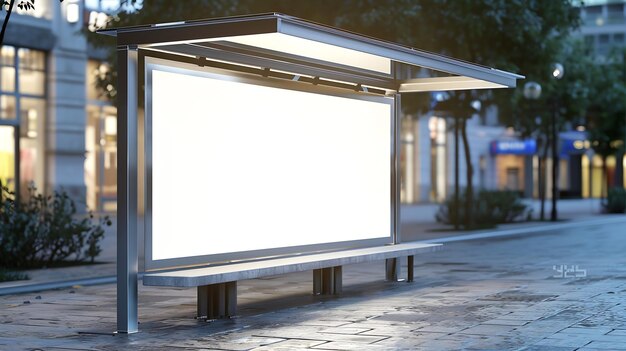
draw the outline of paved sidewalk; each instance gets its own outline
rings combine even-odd
[[[0,350],[40,349],[151,350],[280,350],[316,349],[325,350],[626,350],[626,241],[626,218],[615,217],[610,221],[532,235],[448,243],[443,251],[416,256],[416,283],[392,283],[382,281],[384,270],[383,263],[346,266],[344,270],[344,296],[337,298],[321,298],[310,295],[311,277],[309,272],[241,282],[239,286],[240,316],[232,320],[208,322],[195,320],[195,293],[194,289],[140,288],[140,334],[111,336],[115,326],[115,286],[109,285],[77,288],[0,297]]]
[[[70,281],[108,277],[111,281],[116,273],[116,231],[114,222],[113,227],[108,227],[105,238],[102,243],[103,252],[98,258],[99,265],[92,265],[58,268],[31,270],[26,272],[31,279],[26,281],[5,282],[0,284],[0,296],[4,289],[10,288],[25,287],[64,281]],[[450,227],[435,222],[435,214],[440,205],[432,203],[427,204],[403,205],[401,209],[401,215],[403,240],[408,241],[432,239],[457,235],[463,235],[474,232],[456,232],[450,231]],[[574,221],[586,220],[599,215],[600,207],[600,199],[584,199],[580,200],[561,200],[559,203],[560,219]],[[496,230],[508,230],[512,228],[520,228],[550,225],[550,222],[530,222],[528,223],[517,223],[499,226]],[[525,200],[534,210],[535,218],[538,214],[540,203],[536,200]],[[546,202],[546,212],[549,216],[550,203]],[[144,239],[140,238],[140,243]]]

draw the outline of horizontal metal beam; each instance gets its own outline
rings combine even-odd
[[[175,44],[173,45],[164,45],[156,47],[149,47],[146,49],[155,49],[176,54],[182,54],[229,62],[263,68],[269,68],[274,70],[314,77],[321,77],[336,80],[342,82],[351,83],[393,91],[397,90],[397,83],[392,79],[375,78],[370,76],[365,76],[354,73],[344,71],[336,70],[331,67],[312,66],[310,63],[302,62],[304,63],[289,62],[276,59],[261,57],[250,54],[228,51],[201,45],[193,44]]]
[[[451,77],[420,78],[407,80],[401,82],[398,89],[400,93],[420,92],[441,91],[463,90],[480,89],[491,89],[500,88],[515,87],[515,79],[512,80],[511,86],[468,77],[458,76]]]

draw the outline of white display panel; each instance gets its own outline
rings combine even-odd
[[[148,64],[148,121],[151,131],[151,202],[150,260],[155,261],[249,251],[384,238],[391,240],[391,136],[392,100],[388,98],[359,99],[292,90],[240,82],[235,78]]]

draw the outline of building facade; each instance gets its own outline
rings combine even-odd
[[[112,104],[99,96],[94,85],[95,77],[108,67],[92,57],[85,37],[81,32],[97,12],[115,5],[109,1],[66,1],[46,0],[37,2],[35,10],[23,11],[17,9],[11,17],[1,51],[0,68],[0,181],[11,190],[26,195],[33,185],[40,194],[62,189],[82,204],[93,210],[115,210],[115,120],[116,111]]]

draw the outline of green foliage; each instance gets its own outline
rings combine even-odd
[[[607,198],[607,202],[604,206],[607,213],[626,213],[626,189],[619,187],[614,187],[608,190]]]
[[[14,194],[4,187],[0,190],[0,267],[23,269],[49,266],[62,262],[80,262],[89,259],[92,263],[101,250],[99,244],[104,235],[103,225],[112,225],[108,217],[100,218],[97,224],[92,224],[93,214],[87,218],[77,219],[75,202],[64,192],[56,192],[51,196],[38,195],[34,187],[29,187],[29,197],[23,202],[16,201]]]
[[[490,228],[497,224],[508,223],[527,219],[531,215],[526,205],[522,203],[519,196],[516,192],[509,191],[489,190],[482,190],[473,196],[472,205],[472,218],[470,227],[466,229]],[[446,224],[454,224],[455,220],[459,223],[465,223],[464,203],[466,199],[466,190],[459,197],[459,207],[455,206],[454,195],[441,204],[435,217],[438,222]]]
[[[21,280],[26,280],[30,279],[27,274],[22,273],[20,272],[16,272],[10,271],[0,268],[0,282],[12,281]]]

